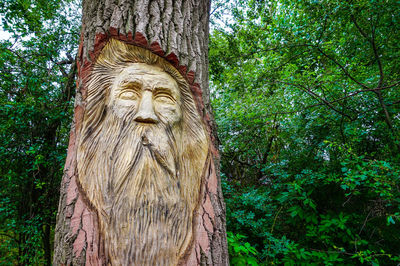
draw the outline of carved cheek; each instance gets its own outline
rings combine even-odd
[[[154,100],[154,107],[157,114],[161,119],[162,121],[171,125],[173,125],[178,122],[182,120],[182,114],[180,106],[176,103],[164,103],[156,100],[155,102]]]
[[[112,105],[112,108],[117,117],[122,118],[128,113],[137,110],[139,103],[139,99],[134,99],[136,100],[130,99],[123,99],[117,98]]]

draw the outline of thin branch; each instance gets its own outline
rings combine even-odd
[[[218,9],[222,6],[223,6],[224,3],[220,3],[211,11],[210,16],[211,17],[216,11]]]
[[[400,100],[390,103],[387,104],[388,106],[395,105],[400,103]]]
[[[299,88],[310,95],[314,98],[320,101],[321,101],[327,106],[334,111],[348,118],[352,121],[354,120],[353,118],[337,109],[329,102],[318,95],[309,89],[309,88],[302,85],[288,82],[280,81],[276,81],[287,85],[298,87]]]
[[[349,98],[361,93],[366,92],[376,92],[378,90],[382,90],[386,88],[379,88],[377,89],[371,89],[359,90],[349,94],[349,95],[343,97],[329,102],[332,103],[333,103],[344,100],[345,99]]]
[[[378,53],[378,49],[376,45],[375,32],[375,27],[376,26],[372,25],[372,34],[371,43],[373,50],[376,61],[377,60],[380,76],[379,82],[377,87],[380,88],[384,83],[384,75],[383,68],[382,64],[381,59]],[[371,19],[371,24],[372,22],[372,17]]]
[[[378,89],[383,90],[381,89],[386,89],[394,87],[398,85],[400,85],[400,81],[397,81],[396,83],[386,86],[377,88],[374,90],[380,90]]]
[[[360,230],[358,234],[359,235],[360,235],[364,228],[368,220],[368,219],[372,212],[372,210],[371,210],[366,217]]]
[[[57,62],[54,64],[58,65],[62,65],[75,63],[74,62],[74,58],[68,58],[70,59],[59,61],[61,62]]]
[[[294,59],[295,59],[304,54],[304,52],[300,52],[302,53],[296,54],[296,53],[287,60],[279,65],[273,68],[272,72],[278,71],[281,68],[292,61]]]
[[[347,252],[343,251],[328,251],[322,250],[311,248],[309,249],[311,250],[321,252],[331,254],[345,254],[351,256],[355,255],[352,253]]]
[[[321,41],[324,33],[325,32],[328,20],[328,16],[326,14],[325,16],[322,29],[317,40],[318,45]]]
[[[393,126],[389,112],[385,103],[383,99],[383,96],[381,92],[381,89],[384,84],[384,73],[381,59],[379,55],[378,48],[376,45],[375,31],[375,27],[373,23],[373,19],[371,18],[370,17],[371,29],[371,37],[368,37],[367,33],[363,30],[354,17],[355,16],[351,16],[351,18],[354,24],[360,33],[371,45],[374,55],[376,61],[378,65],[379,71],[379,81],[377,87],[373,90],[377,96],[385,117],[385,121],[392,133],[394,133]],[[398,84],[399,84],[399,82],[388,86],[392,87]],[[399,150],[400,152],[400,144],[397,145]]]
[[[17,56],[19,59],[23,60],[26,64],[31,65],[33,64],[35,66],[42,69],[46,69],[47,71],[47,68],[36,64],[34,64],[30,61],[29,61],[23,56],[22,56],[17,52],[11,49],[6,47],[5,49],[9,51],[13,54]]]
[[[360,33],[364,38],[368,40],[368,42],[371,42],[367,34],[366,33],[357,22],[354,16],[355,15],[351,15],[351,19],[353,23],[356,27]]]
[[[75,87],[75,79],[77,72],[77,63],[76,58],[75,58],[72,65],[71,65],[69,73],[67,76],[68,78],[64,86],[64,90],[63,92],[64,98],[63,96],[62,100],[64,103],[64,110],[66,110],[68,106],[70,100],[74,93]]]
[[[276,222],[278,216],[282,210],[283,206],[281,206],[276,214],[274,218],[273,223],[271,227],[270,234],[272,235]],[[269,239],[268,248],[268,253],[269,253],[271,245],[271,239]]]
[[[11,235],[4,233],[0,233],[1,236],[5,236],[11,239],[12,239],[17,242],[18,239],[16,239],[18,238]]]
[[[351,199],[353,195],[352,193],[349,198],[342,204],[342,207],[344,207]]]
[[[370,89],[369,87],[355,79],[347,70],[343,65],[339,63],[336,59],[329,55],[325,52],[318,46],[315,46],[320,53],[324,56],[330,60],[340,68],[344,74],[354,82],[360,86],[366,89]]]

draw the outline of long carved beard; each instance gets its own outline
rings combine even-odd
[[[156,125],[139,125],[132,121],[133,114],[129,114],[124,118],[117,118],[111,111],[106,116],[98,130],[94,131],[90,140],[84,141],[78,154],[79,180],[89,199],[98,212],[101,232],[104,238],[105,252],[109,257],[112,265],[176,265],[179,259],[190,244],[192,233],[193,212],[197,204],[199,191],[199,182],[195,182],[198,188],[192,188],[193,193],[188,193],[180,187],[188,176],[181,176],[183,161],[181,153],[183,149],[179,134],[180,129],[172,129],[160,123]]]

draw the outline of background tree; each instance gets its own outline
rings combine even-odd
[[[0,265],[50,265],[58,193],[65,156],[66,142],[68,135],[71,112],[71,100],[74,96],[74,80],[76,68],[74,62],[79,31],[79,26],[73,21],[80,16],[73,1],[9,1],[5,0],[0,2],[0,15],[2,22],[2,35],[8,36],[0,40],[0,197]]]
[[[224,190],[226,194],[228,230],[233,231],[228,240],[247,252],[232,249],[230,254],[239,260],[254,251],[245,248],[243,234],[256,249],[259,262],[350,263],[368,263],[395,264],[399,259],[398,235],[391,233],[398,230],[399,206],[399,131],[400,123],[399,64],[399,18],[400,5],[394,1],[281,1],[277,2],[257,1],[232,1],[227,11],[223,6],[215,10],[214,29],[211,35],[210,64],[213,99],[222,147],[222,171],[225,175]]]

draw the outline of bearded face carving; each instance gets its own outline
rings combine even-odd
[[[105,251],[112,265],[177,265],[190,246],[193,237],[194,213],[199,203],[203,173],[208,154],[208,138],[187,83],[175,68],[163,59],[146,50],[111,39],[102,51],[95,64],[91,75],[87,83],[87,104],[78,149],[78,180],[83,191],[98,215],[101,234],[104,241]]]

